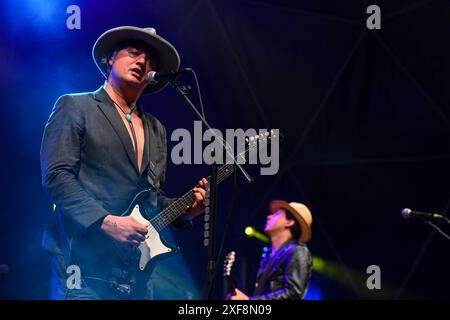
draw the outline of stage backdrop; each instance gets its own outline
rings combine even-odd
[[[218,270],[227,251],[234,249],[238,255],[236,275],[241,290],[251,292],[264,243],[244,235],[244,228],[250,225],[262,231],[269,201],[276,198],[308,204],[314,216],[313,238],[309,246],[316,259],[309,299],[356,299],[449,298],[450,266],[449,241],[420,221],[401,219],[400,210],[405,207],[448,215],[450,204],[450,4],[443,0],[362,1],[298,0],[295,4],[285,1],[232,1],[182,0],[123,1],[113,0],[87,1],[5,0],[0,4],[0,22],[1,146],[1,183],[0,264],[8,265],[10,272],[0,274],[0,297],[6,299],[47,299],[49,292],[49,260],[40,246],[42,231],[52,215],[52,205],[41,189],[39,151],[43,129],[55,101],[61,94],[97,90],[104,82],[91,57],[92,45],[100,34],[110,28],[123,25],[153,27],[176,47],[181,56],[182,66],[195,68],[201,86],[207,120],[214,128],[277,128],[285,134],[280,153],[280,170],[275,176],[260,176],[258,167],[247,168],[255,180],[249,185],[238,172],[234,197],[232,178],[219,187],[218,238]],[[200,217],[190,230],[168,231],[167,237],[182,248],[180,256],[160,264],[155,273],[155,299],[205,299],[207,254],[203,244],[203,223]],[[179,127],[192,131],[195,117],[171,87],[158,94],[141,98],[141,105],[166,125],[169,134]],[[181,195],[211,171],[207,165],[178,165],[168,162],[166,192],[171,196]],[[374,3],[381,9],[381,29],[367,29],[367,6]],[[374,265],[380,267],[381,289],[368,290],[366,282]],[[222,297],[222,279],[217,274],[215,297]],[[184,76],[180,80],[193,85],[191,77]],[[80,12],[78,23],[71,15]],[[450,225],[439,224],[449,232]]]

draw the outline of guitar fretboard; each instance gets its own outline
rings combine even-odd
[[[188,209],[190,205],[195,202],[195,196],[193,190],[189,190],[188,192],[174,201],[167,207],[154,217],[150,220],[152,224],[158,232],[165,228]],[[223,181],[234,172],[235,168],[234,164],[226,164],[219,168],[217,176],[217,183],[221,183]],[[212,177],[208,177],[207,179],[208,183]],[[195,186],[199,188],[199,185]]]

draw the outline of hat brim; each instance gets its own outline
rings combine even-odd
[[[158,56],[159,63],[157,72],[168,72],[178,70],[180,63],[180,59],[177,51],[168,41],[147,29],[140,28],[132,26],[123,26],[108,30],[101,35],[94,44],[92,51],[93,58],[96,65],[102,74],[106,77],[107,65],[106,63],[102,63],[102,59],[121,42],[132,40],[140,41],[153,48]],[[162,81],[155,84],[148,84],[141,94],[148,94],[155,93],[163,89],[169,83],[166,81]]]
[[[304,243],[309,242],[312,236],[312,230],[310,226],[303,218],[300,213],[286,202],[282,200],[272,200],[269,205],[271,213],[273,213],[279,210],[279,209],[283,209],[286,210],[292,214],[298,222],[300,226],[301,230],[301,234],[299,239],[298,240]]]

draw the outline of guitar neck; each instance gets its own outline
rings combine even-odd
[[[236,287],[234,281],[230,275],[228,275],[227,277],[226,275],[227,287],[227,292],[232,295],[236,295]]]
[[[169,225],[177,218],[187,211],[190,205],[195,202],[195,198],[194,191],[191,189],[182,196],[174,201],[167,207],[154,217],[151,221],[153,226],[159,231],[160,231]],[[219,168],[217,176],[217,183],[221,183],[234,172],[235,168],[234,164],[226,164]],[[207,179],[208,183],[212,177],[208,177]],[[195,186],[198,187],[199,185]]]
[[[195,195],[192,189],[177,199],[153,218],[151,221],[153,226],[159,231],[160,231],[166,227],[185,212],[195,201]],[[239,154],[235,161],[244,160],[250,155],[251,148],[255,148],[255,151],[260,150],[261,146],[258,141],[269,141],[273,142],[273,138],[275,138],[279,135],[277,130],[271,130],[270,137],[268,132],[252,137],[247,141],[252,147]],[[226,164],[219,168],[217,178],[217,183],[220,183],[230,176],[236,169],[234,162]],[[268,143],[263,143],[262,148],[266,148]],[[211,177],[207,177],[207,181],[209,182]]]

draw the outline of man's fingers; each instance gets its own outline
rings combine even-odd
[[[135,230],[139,233],[144,236],[148,233],[148,229],[147,227],[140,224],[138,224],[134,226]]]
[[[204,189],[206,189],[207,180],[204,178],[203,178],[199,181],[199,185]]]
[[[198,189],[200,190],[198,190],[202,197],[203,198],[205,198],[206,192],[206,190],[201,188]]]
[[[131,239],[129,240],[136,240],[140,242],[144,241],[146,239],[145,236],[142,235],[138,233],[136,233],[130,236]]]
[[[135,240],[129,240],[127,243],[132,246],[137,246],[141,243],[139,241]]]
[[[196,200],[201,200],[205,199],[206,193],[207,192],[203,189],[199,188],[194,188],[194,194],[196,198]]]
[[[199,188],[193,188],[194,193],[194,197],[197,199],[197,198],[199,191],[198,192]]]
[[[138,241],[138,243],[139,243],[145,240],[145,236],[142,235],[136,232],[133,232],[135,233],[130,234],[126,237],[127,241]]]
[[[147,224],[142,224],[138,222],[133,218],[133,221],[132,226],[136,231],[145,236],[146,235],[148,231],[148,227],[149,223]]]

